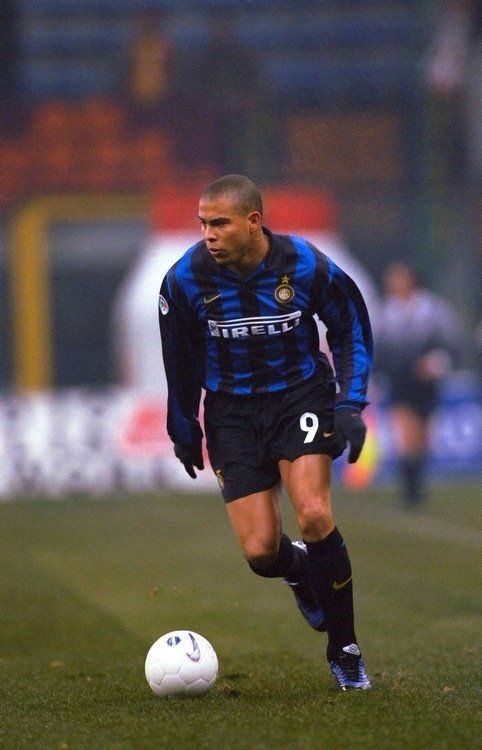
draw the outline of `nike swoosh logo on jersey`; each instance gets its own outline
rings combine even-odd
[[[221,297],[221,294],[219,293],[211,296],[204,296],[204,304],[208,305]]]
[[[186,654],[189,659],[194,662],[198,662],[200,659],[201,654],[200,653],[200,649],[198,644],[192,633],[189,633],[190,638],[191,638],[193,650],[192,653],[190,653],[186,651]]]
[[[330,432],[325,432],[327,431],[323,432],[323,437],[326,438],[330,437],[334,435],[334,431]]]
[[[346,580],[345,581],[340,583],[334,582],[333,584],[333,588],[334,590],[338,590],[346,586],[352,579],[352,575],[350,575],[350,577]]]

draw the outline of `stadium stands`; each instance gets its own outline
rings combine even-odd
[[[401,153],[399,124],[398,120],[393,114],[380,112],[373,114],[364,112],[340,114],[321,114],[314,112],[294,114],[289,120],[287,132],[290,171],[299,181],[321,176],[324,184],[336,190],[349,186],[371,185],[391,189],[399,187],[402,171],[400,161]],[[357,169],[353,170],[353,164],[357,164]]]
[[[367,111],[379,119],[372,144],[363,136],[361,150],[369,146],[364,169],[382,184],[396,186],[398,162],[394,153],[396,125],[387,126],[390,107],[407,108],[419,90],[418,61],[426,39],[421,14],[416,3],[333,0],[327,8],[316,2],[286,2],[213,0],[196,3],[186,0],[84,0],[81,4],[68,0],[21,0],[20,5],[20,98],[29,104],[30,116],[23,133],[1,140],[0,210],[20,197],[42,190],[153,189],[172,175],[175,158],[173,140],[186,136],[161,122],[147,125],[139,132],[132,133],[123,101],[128,47],[132,37],[136,13],[149,8],[166,10],[166,25],[163,30],[180,53],[181,60],[188,65],[191,54],[206,39],[206,20],[210,12],[223,8],[233,12],[233,27],[240,42],[255,51],[260,67],[261,83],[272,98],[286,148],[284,169],[298,178],[308,177],[322,184],[343,184],[350,158],[345,148],[337,157],[336,143],[323,147],[331,111],[343,114],[337,122],[348,135],[349,151],[355,149],[350,121],[358,128],[363,118],[350,119],[353,110]],[[310,150],[304,141],[307,137],[313,142]]]
[[[0,208],[7,207],[20,198],[31,194],[64,190],[88,191],[109,190],[132,190],[149,191],[168,179],[173,171],[170,137],[160,129],[131,133],[126,122],[126,112],[116,101],[103,99],[91,98],[82,102],[70,103],[57,99],[44,101],[35,108],[26,131],[17,138],[0,141]]]
[[[200,4],[189,2],[126,2],[122,0],[85,0],[81,5],[65,0],[24,0],[22,29],[23,85],[29,96],[40,98],[58,95],[74,98],[95,94],[112,95],[122,84],[122,58],[132,33],[132,20],[136,12],[146,8],[164,8],[169,12],[166,31],[183,53],[204,42],[206,14],[212,9],[229,8],[233,11],[233,26],[240,41],[253,48],[259,59],[268,84],[280,92],[287,88],[291,97],[302,101],[307,89],[317,87],[322,97],[324,84],[335,78],[339,97],[358,90],[368,83],[373,94],[381,84],[385,91],[391,86],[398,87],[415,76],[417,54],[424,39],[423,25],[415,3],[357,2],[348,4],[342,0],[333,0],[327,10],[318,3],[297,3],[296,11],[287,3],[277,3],[275,12],[272,3],[265,1],[236,3],[225,0],[210,0]],[[343,57],[344,65],[333,70],[333,53]],[[366,62],[360,67],[360,57]]]

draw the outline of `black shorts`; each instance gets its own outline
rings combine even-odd
[[[434,381],[423,381],[408,376],[393,378],[390,383],[389,400],[391,406],[405,406],[416,412],[421,418],[428,418],[436,408],[437,404],[437,387]]]
[[[204,401],[204,420],[208,451],[211,465],[217,477],[224,498],[227,502],[273,487],[280,479],[278,460],[285,459],[292,461],[304,454],[317,454],[340,455],[336,449],[333,423],[335,396],[335,380],[316,375],[305,383],[284,391],[243,396],[229,394],[222,392],[207,392]]]

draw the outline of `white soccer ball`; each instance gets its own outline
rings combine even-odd
[[[179,630],[170,632],[160,637],[150,648],[147,655],[145,665],[145,674],[149,685],[156,695],[169,696],[182,694],[197,695],[207,692],[214,684],[218,673],[218,660],[215,650],[206,638],[192,631]]]

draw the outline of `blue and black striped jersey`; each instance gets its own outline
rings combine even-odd
[[[261,264],[246,278],[216,264],[202,240],[189,249],[169,270],[162,283],[159,304],[159,315],[163,354],[168,386],[168,432],[174,443],[190,444],[199,428],[197,419],[202,388],[212,391],[220,390],[241,396],[256,393],[279,391],[295,386],[312,377],[325,355],[320,351],[318,329],[314,316],[318,316],[326,326],[328,344],[332,353],[338,385],[337,403],[365,406],[369,373],[372,359],[372,335],[366,306],[356,284],[324,254],[300,237],[274,234],[264,229],[270,240],[270,250]]]

